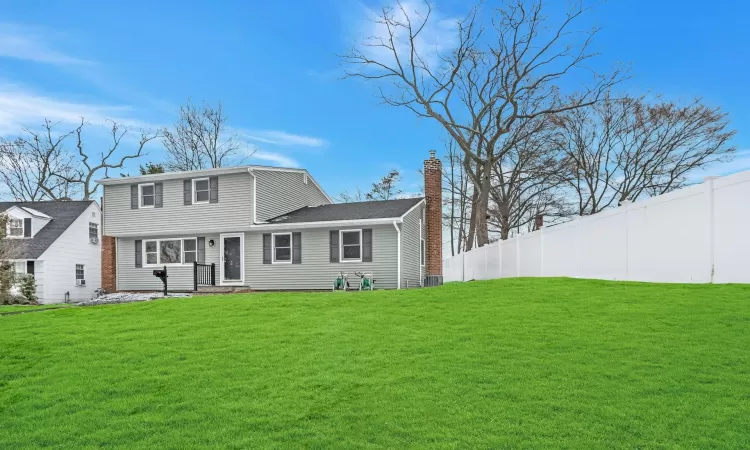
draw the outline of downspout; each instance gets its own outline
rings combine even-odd
[[[397,247],[398,245],[397,254],[397,272],[398,270],[397,279],[397,289],[401,289],[401,231],[397,224],[397,221],[394,221],[393,224],[397,232]]]

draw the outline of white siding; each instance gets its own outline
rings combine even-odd
[[[421,274],[420,255],[420,224],[423,223],[422,216],[424,207],[420,205],[408,214],[407,214],[401,227],[402,231],[402,239],[401,243],[402,247],[402,275],[401,280],[402,288],[412,288],[420,286],[422,278]],[[424,237],[424,227],[422,231]]]
[[[308,175],[307,184],[305,180],[306,174],[299,172],[285,172],[256,169],[253,172],[257,178],[256,183],[257,191],[257,220],[261,222],[298,209],[307,206],[318,206],[331,203]]]
[[[42,285],[43,293],[42,303],[64,303],[66,291],[70,293],[70,298],[72,302],[87,300],[93,297],[94,290],[101,286],[101,245],[89,243],[89,222],[101,224],[101,213],[97,203],[92,203],[69,227],[38,259],[35,268],[37,272],[37,283]],[[81,288],[75,285],[75,270],[76,264],[83,264],[85,268],[86,286]]]
[[[302,241],[302,264],[263,264],[262,232],[250,232],[245,234],[245,282],[249,287],[259,290],[331,290],[334,279],[341,270],[348,273],[351,286],[356,287],[359,279],[354,276],[355,271],[374,273],[375,289],[395,289],[397,285],[397,236],[395,228],[390,224],[361,228],[371,228],[373,232],[373,262],[350,262],[330,263],[330,229],[321,229],[285,230],[290,232],[301,231]],[[346,227],[342,229],[357,229],[361,227]]]
[[[127,291],[158,291],[163,289],[162,281],[153,275],[153,270],[161,267],[135,267],[135,240],[145,241],[150,238],[117,238],[117,282],[118,290]],[[173,291],[192,291],[194,287],[193,275],[193,264],[185,265],[171,265],[167,267],[168,279],[168,290]],[[219,234],[207,234],[205,235],[189,235],[169,236],[169,238],[190,238],[205,237],[206,242],[205,251],[205,263],[209,264],[213,263],[217,264],[216,273],[216,280],[218,286],[220,273],[219,262]],[[214,247],[209,246],[209,240],[214,240]],[[145,263],[145,252],[142,257]]]
[[[219,188],[218,203],[184,205],[183,186],[183,179],[163,181],[163,207],[157,208],[131,209],[131,184],[104,186],[104,209],[106,218],[104,234],[115,237],[141,235],[145,232],[153,233],[152,237],[183,233],[206,233],[248,227],[253,223],[252,211],[253,193],[253,177],[248,173],[219,175]]]

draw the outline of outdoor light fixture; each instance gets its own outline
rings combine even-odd
[[[214,246],[214,240],[212,239],[210,240],[209,241],[209,246],[212,247]]]

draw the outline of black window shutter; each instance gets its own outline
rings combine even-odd
[[[138,209],[139,207],[139,200],[138,185],[131,185],[131,209]]]
[[[215,176],[209,178],[209,183],[210,195],[209,202],[212,203],[218,203],[218,178],[219,177]]]
[[[200,263],[205,263],[205,237],[198,237],[197,240],[197,262]]]
[[[330,263],[339,263],[339,230],[330,230]]]
[[[363,238],[362,249],[363,252],[362,259],[363,262],[372,262],[372,229],[362,229],[362,240]]]
[[[24,218],[24,223],[23,227],[24,233],[24,237],[31,237],[31,218]]]
[[[263,237],[263,264],[272,264],[272,255],[271,238],[272,238],[271,234],[263,234],[262,239]]]
[[[26,273],[30,275],[34,275],[35,271],[35,262],[32,260],[28,261],[27,260],[26,269]]]
[[[135,243],[135,267],[142,267],[142,241],[140,240],[136,240]]]
[[[292,234],[292,264],[301,264],[301,232],[296,232]]]
[[[192,203],[192,180],[184,180],[183,184],[184,196],[184,205],[191,205]]]
[[[154,185],[155,199],[155,208],[162,208],[163,206],[163,183],[155,183]]]

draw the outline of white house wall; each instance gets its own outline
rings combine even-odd
[[[97,203],[92,203],[45,252],[39,257],[35,266],[37,285],[42,284],[43,295],[40,299],[42,303],[61,303],[65,301],[65,293],[69,292],[71,302],[87,300],[93,297],[94,290],[101,286],[101,244],[90,244],[89,239],[89,222],[98,223],[101,236],[101,213]],[[81,287],[76,286],[76,264],[84,264],[86,287]]]

